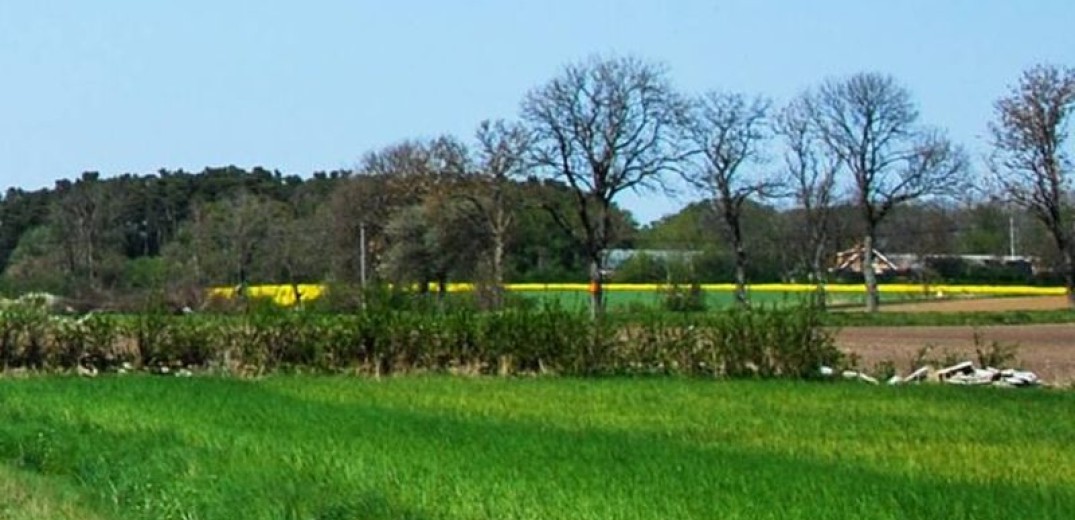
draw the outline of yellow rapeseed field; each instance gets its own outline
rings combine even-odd
[[[886,294],[922,294],[946,296],[974,295],[979,296],[1045,296],[1066,294],[1064,287],[931,284],[879,284],[879,291]],[[272,285],[255,285],[246,287],[246,296],[254,298],[269,298],[279,305],[288,306],[294,305],[296,301],[293,286],[286,284]],[[539,292],[587,292],[590,286],[585,283],[520,283],[506,285],[507,290],[520,293]],[[750,292],[797,293],[814,291],[818,287],[813,284],[797,284],[776,283],[748,285]],[[666,290],[671,286],[664,284],[635,284],[612,283],[603,285],[605,290],[611,292],[654,292]],[[299,284],[298,289],[303,301],[312,301],[324,294],[328,287],[318,284]],[[824,289],[830,293],[863,294],[865,290],[864,284],[827,284]],[[209,290],[210,297],[233,298],[238,291],[236,287],[216,287]],[[700,284],[703,290],[709,292],[731,292],[735,286],[729,283],[715,284]],[[451,283],[446,287],[449,292],[467,292],[475,290],[475,283]],[[437,289],[431,285],[431,290]]]

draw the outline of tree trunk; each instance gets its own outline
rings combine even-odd
[[[601,262],[599,258],[591,259],[591,269],[590,284],[589,288],[591,304],[591,317],[595,319],[604,314],[604,291],[601,270]]]
[[[735,294],[736,304],[741,307],[745,307],[749,305],[746,287],[747,280],[746,269],[747,260],[746,253],[737,232],[734,246],[735,250]]]
[[[1046,223],[1053,238],[1057,248],[1061,252],[1063,264],[1063,272],[1069,308],[1075,309],[1075,253],[1071,247],[1072,239],[1070,235],[1065,231],[1065,227],[1058,222],[1051,224]]]
[[[293,279],[292,279],[290,283],[293,295],[294,301],[294,308],[301,309],[303,304],[302,297],[302,291],[300,290],[299,283]]]
[[[493,305],[495,309],[502,309],[504,302],[504,279],[503,272],[504,242],[503,235],[500,231],[493,233],[492,275],[493,285],[492,289],[493,293]]]
[[[818,310],[826,310],[827,302],[826,286],[824,268],[824,246],[819,244],[815,247],[811,265],[813,281],[815,285],[813,304]]]
[[[735,282],[734,294],[736,305],[740,307],[745,307],[749,305],[746,289],[747,278],[746,273],[747,257],[743,242],[741,226],[741,201],[734,200],[728,193],[722,193],[720,206],[722,210],[724,220],[730,234],[735,260],[734,274]]]
[[[874,257],[873,243],[874,243],[872,230],[865,235],[863,245],[863,251],[861,257],[861,268],[864,279],[866,291],[866,312],[873,313],[878,310],[879,300],[876,275],[873,269]]]
[[[92,289],[98,289],[98,278],[94,259],[95,255],[94,242],[92,232],[87,239],[87,254],[86,258],[87,264],[87,271],[89,279],[89,284]]]
[[[1063,257],[1064,261],[1065,283],[1069,308],[1075,309],[1075,257],[1069,246],[1064,252]]]

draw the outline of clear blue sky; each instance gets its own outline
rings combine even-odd
[[[315,171],[354,167],[363,153],[401,139],[449,133],[468,138],[481,118],[514,117],[525,92],[554,76],[563,64],[594,54],[632,54],[668,65],[674,85],[689,93],[718,89],[764,94],[781,101],[826,78],[866,70],[891,73],[913,92],[926,123],[944,126],[976,156],[985,152],[984,134],[994,100],[1029,66],[1041,62],[1075,66],[1075,2],[1070,0],[758,1],[549,0],[397,1],[209,1],[155,2],[138,0],[62,1],[11,0],[0,3],[0,187],[38,188],[91,169],[105,174],[150,173],[162,168],[195,170],[214,165],[262,166],[305,176]],[[622,203],[644,222],[674,211],[690,199],[650,196],[625,198]]]

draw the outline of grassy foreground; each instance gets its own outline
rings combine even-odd
[[[74,520],[92,520],[99,517],[79,504],[78,494],[65,482],[42,477],[29,472],[16,470],[9,467],[0,466],[0,520],[28,520],[51,519]]]
[[[0,505],[0,518],[319,518],[323,519],[456,518],[1068,518],[1075,509],[1075,393],[929,387],[889,388],[847,384],[661,379],[516,379],[421,377],[370,379],[290,376],[254,381],[205,378],[184,379],[143,377],[87,379],[49,377],[0,380],[0,493],[24,498]]]

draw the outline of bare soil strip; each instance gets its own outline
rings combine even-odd
[[[1075,384],[1075,324],[1046,324],[1041,325],[986,326],[894,327],[848,327],[838,331],[836,341],[840,349],[859,356],[861,367],[868,370],[885,360],[894,362],[898,370],[905,373],[913,369],[916,355],[923,347],[932,346],[927,356],[934,359],[953,357],[977,362],[976,348],[988,349],[993,342],[1008,345],[1017,345],[1015,366],[1036,372],[1048,383],[1064,386]],[[886,305],[881,308],[887,312],[949,312],[1043,310],[1062,309],[1067,306],[1066,297],[1037,297],[965,299]],[[975,332],[978,332],[978,345],[975,344]]]
[[[1027,297],[962,298],[943,300],[887,304],[881,307],[881,312],[995,312],[1029,310],[1055,310],[1067,308],[1066,296],[1031,296]]]

